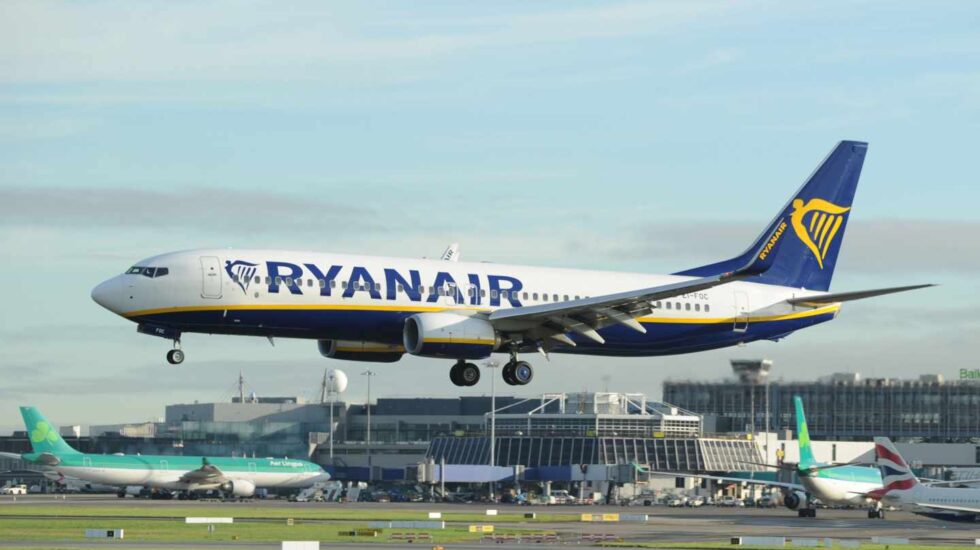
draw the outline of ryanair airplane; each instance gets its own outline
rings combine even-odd
[[[665,275],[544,268],[500,264],[271,250],[204,249],[170,253],[144,259],[123,273],[100,284],[91,292],[95,302],[137,324],[137,331],[174,341],[167,358],[172,365],[182,362],[181,335],[189,332],[317,340],[320,353],[329,358],[373,362],[396,362],[405,354],[453,360],[449,379],[458,386],[476,385],[481,374],[474,362],[497,352],[511,356],[501,373],[509,385],[524,385],[532,381],[533,368],[518,356],[529,352],[621,356],[652,356],[689,353],[763,340],[778,340],[798,330],[835,319],[842,302],[930,286],[921,285],[839,293],[828,293],[867,148],[866,142],[841,141],[748,249],[734,258]]]

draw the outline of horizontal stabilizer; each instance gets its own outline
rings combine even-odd
[[[822,295],[790,299],[786,301],[793,305],[821,305],[862,299],[935,286],[934,284],[921,284],[908,286],[839,293],[831,293]]]

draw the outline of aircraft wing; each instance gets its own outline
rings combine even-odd
[[[668,477],[679,477],[703,479],[708,479],[727,482],[756,484],[782,488],[791,490],[806,491],[806,489],[800,484],[768,480],[734,477],[699,474],[680,473],[657,471],[651,471],[650,474]]]
[[[532,338],[547,337],[570,346],[577,345],[566,333],[574,332],[601,344],[606,341],[595,331],[610,325],[621,324],[643,334],[647,331],[636,319],[652,312],[653,306],[652,302],[711,288],[764,273],[772,266],[777,250],[783,241],[777,228],[744,266],[733,271],[664,285],[574,300],[525,307],[494,310],[487,319],[496,327],[504,331],[528,333]]]
[[[178,481],[184,483],[197,485],[218,484],[225,482],[227,479],[221,470],[208,462],[206,458],[202,460],[202,465],[200,468],[186,472],[180,477]]]
[[[564,334],[572,331],[599,343],[606,342],[595,330],[618,323],[642,333],[647,331],[636,319],[650,313],[653,309],[652,302],[711,288],[748,277],[754,273],[738,271],[715,276],[706,277],[665,285],[563,302],[497,310],[489,315],[489,322],[511,331],[535,330],[573,347],[575,343]]]

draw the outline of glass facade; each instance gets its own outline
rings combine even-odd
[[[968,441],[980,435],[980,384],[963,382],[944,382],[936,376],[923,380],[868,379],[859,381],[795,382],[772,382],[769,387],[771,430],[796,429],[792,399],[795,394],[801,396],[804,402],[810,435],[817,439],[848,440],[868,440],[875,436],[887,436],[894,439],[920,438],[937,442]],[[669,381],[664,384],[664,400],[704,415],[714,417],[717,432],[743,432],[752,424],[760,431],[765,425],[765,385],[754,386],[731,382],[679,382]],[[751,410],[752,392],[755,406],[754,416]]]

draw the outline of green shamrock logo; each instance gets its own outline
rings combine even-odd
[[[36,425],[34,430],[32,430],[30,436],[33,443],[40,443],[46,440],[51,443],[57,442],[58,435],[46,421],[39,421]]]

